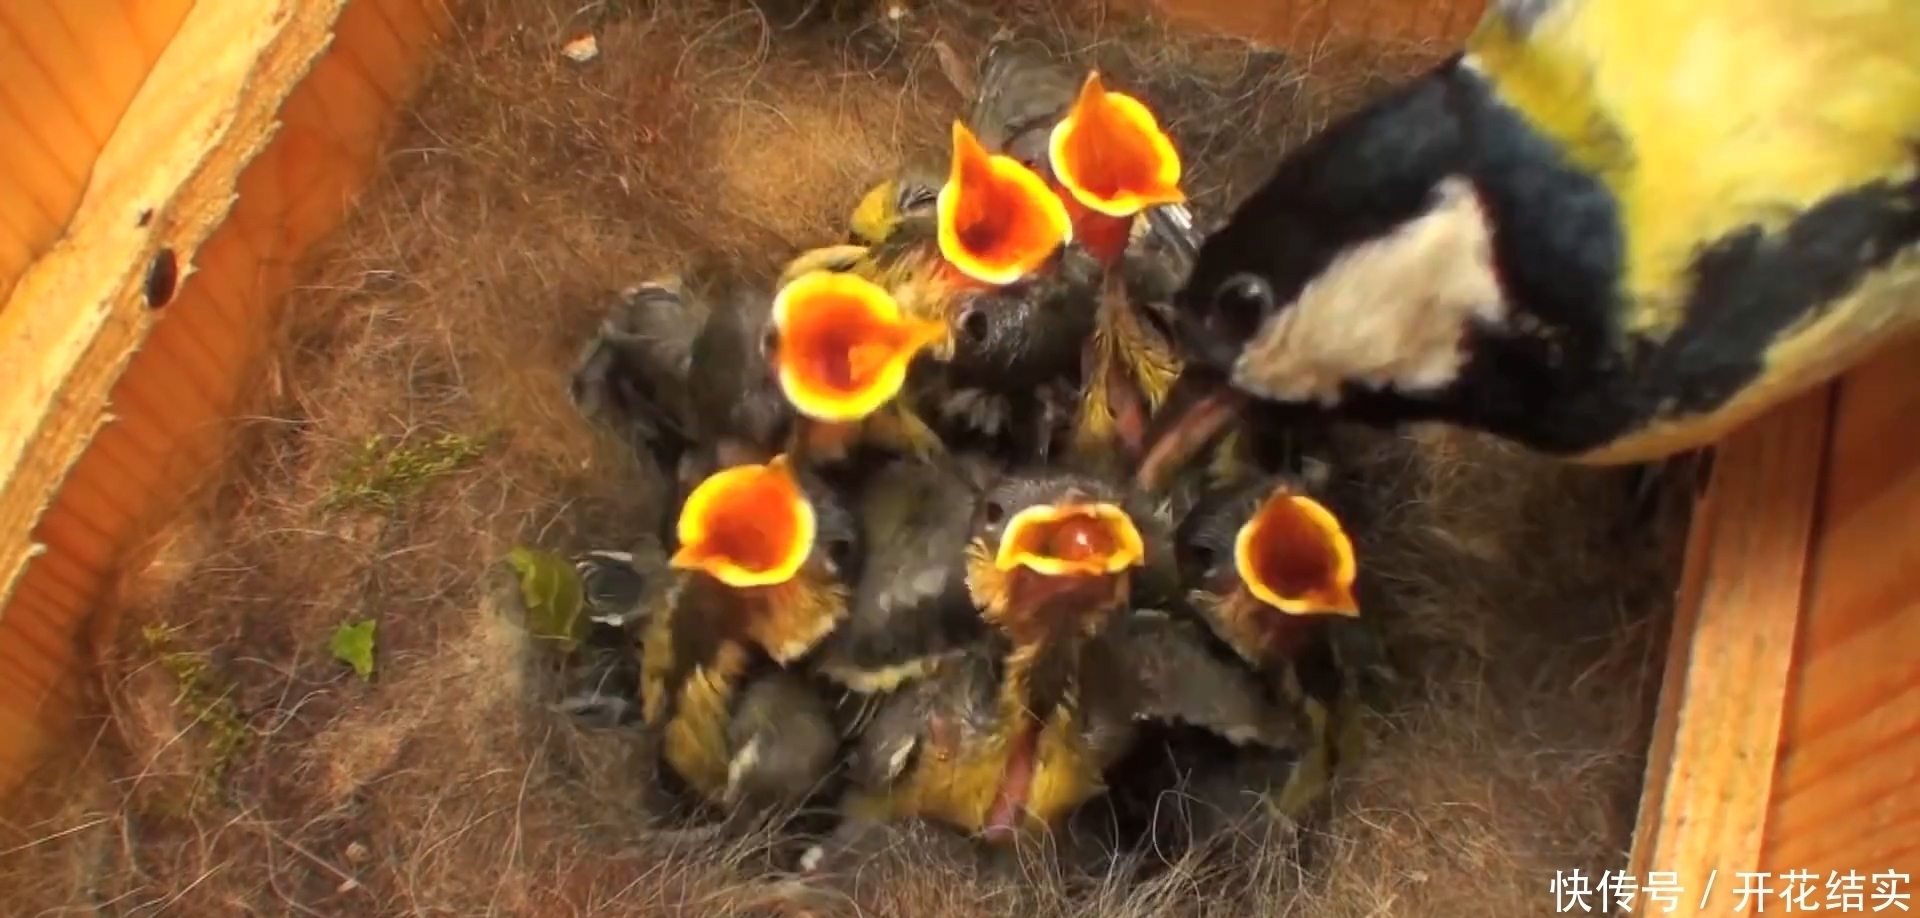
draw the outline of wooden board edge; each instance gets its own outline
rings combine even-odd
[[[1634,901],[1635,915],[1662,914],[1643,893],[1652,873],[1668,874],[1678,887],[1679,913],[1734,916],[1739,872],[1760,869],[1783,714],[1795,652],[1829,446],[1828,435],[1837,384],[1828,384],[1780,407],[1738,431],[1717,446],[1708,491],[1696,509],[1675,615],[1628,869],[1644,890]]]
[[[41,516],[107,416],[108,395],[155,320],[145,300],[150,268],[163,249],[170,250],[182,281],[195,253],[232,210],[239,174],[273,137],[280,107],[327,47],[344,0],[321,3],[284,2],[262,7],[201,5],[188,15],[101,153],[85,198],[59,245],[27,270],[0,312],[0,363],[16,368],[22,378],[0,405],[0,578],[0,616],[10,602],[30,562],[43,550],[32,535]]]

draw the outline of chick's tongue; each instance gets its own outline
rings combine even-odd
[[[988,812],[985,829],[990,838],[999,838],[1011,835],[1027,802],[1036,768],[1037,749],[1041,724],[1029,718],[1012,739],[999,790]]]

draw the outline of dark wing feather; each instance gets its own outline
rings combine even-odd
[[[946,654],[980,637],[983,629],[965,589],[963,565],[974,494],[971,484],[936,466],[900,461],[878,469],[861,489],[857,500],[866,555],[848,619],[825,642],[819,654],[819,669],[839,681],[854,683],[858,674],[870,675]]]
[[[1207,635],[1196,624],[1154,611],[1136,611],[1119,624],[1120,647],[1141,683],[1140,716],[1150,719],[1187,724],[1214,732],[1238,743],[1251,743],[1278,749],[1298,748],[1307,733],[1299,711],[1272,696],[1257,675],[1214,647]]]
[[[991,43],[982,55],[976,92],[964,118],[969,127],[989,150],[1003,152],[1033,166],[1046,162],[1049,135],[1054,125],[1068,112],[1076,97],[1085,75],[1066,65],[1042,45],[1031,41],[1002,40]]]
[[[664,469],[670,471],[693,437],[686,394],[694,340],[707,321],[707,304],[687,295],[675,281],[642,284],[624,292],[582,350],[569,380],[569,399],[586,418],[626,435],[638,450],[650,455]]]

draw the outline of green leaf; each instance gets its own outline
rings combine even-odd
[[[525,629],[535,637],[566,642],[576,641],[583,624],[584,589],[574,564],[560,555],[526,547],[516,547],[509,552],[507,559],[518,575],[522,599],[526,612]]]
[[[361,679],[370,680],[374,667],[375,634],[377,622],[372,619],[339,625],[329,643],[329,650],[336,659],[349,665]]]

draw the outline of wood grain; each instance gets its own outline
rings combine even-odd
[[[1826,879],[1832,872],[1902,870],[1920,877],[1920,464],[1920,342],[1898,346],[1857,369],[1839,385],[1819,539],[1810,557],[1807,606],[1785,712],[1763,867],[1775,873],[1807,869]]]
[[[1761,861],[1776,753],[1800,616],[1808,550],[1814,536],[1832,391],[1828,386],[1789,403],[1717,446],[1704,512],[1696,517],[1689,541],[1688,571],[1675,618],[1631,864],[1636,876],[1670,870],[1689,891],[1703,891],[1710,876],[1720,890],[1689,915],[1733,915],[1738,899],[1731,893],[1736,872],[1756,870]]]
[[[10,0],[0,4],[0,136],[7,140],[0,144],[0,308],[19,276],[57,240],[86,192],[94,161],[143,84],[147,74],[193,4],[191,0]]]
[[[237,400],[256,383],[281,299],[308,248],[334,229],[375,167],[396,113],[422,74],[424,56],[445,31],[451,16],[443,0],[281,0],[256,4],[199,4],[173,29],[143,0],[112,4],[90,0],[72,9],[118,10],[125,26],[98,34],[147,49],[153,63],[118,121],[108,124],[109,105],[93,102],[52,112],[47,131],[64,139],[51,163],[86,176],[86,195],[66,222],[63,244],[39,253],[0,306],[0,365],[22,368],[22,384],[0,391],[0,686],[0,791],[11,785],[72,720],[79,640],[110,577],[215,466]],[[156,311],[141,296],[147,267],[164,246],[178,259],[182,279],[172,300]],[[20,250],[14,212],[0,205],[0,258]],[[66,84],[65,95],[91,99],[115,71]],[[86,60],[100,56],[89,31],[62,48]],[[112,133],[91,153],[77,142],[103,127]]]

